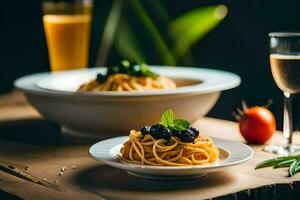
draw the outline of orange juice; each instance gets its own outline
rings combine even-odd
[[[51,69],[53,71],[73,69],[80,68],[84,68],[88,66],[89,44],[90,38],[91,14],[76,14],[72,15],[68,14],[47,14],[43,16],[43,20],[47,43],[49,57],[50,61]]]

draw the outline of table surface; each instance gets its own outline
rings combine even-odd
[[[143,179],[129,175],[124,171],[102,165],[89,157],[88,149],[96,140],[77,138],[60,134],[59,127],[41,118],[39,114],[28,104],[20,93],[15,92],[0,97],[0,160],[29,166],[28,171],[34,175],[52,181],[57,180],[59,185],[64,185],[68,189],[62,192],[47,188],[24,180],[0,171],[0,190],[10,197],[25,199],[79,199],[83,200],[104,199],[181,199],[209,199],[251,188],[255,188],[276,183],[290,183],[300,180],[300,173],[291,178],[287,177],[287,169],[279,169],[275,170],[269,169],[254,170],[255,165],[261,161],[275,156],[264,152],[261,145],[252,146],[255,152],[254,157],[246,163],[208,174],[206,178],[181,181],[158,181]],[[218,119],[202,118],[193,124],[203,132],[208,135],[236,141],[244,141],[239,134],[237,123]],[[277,143],[281,138],[281,133],[277,132],[270,142]],[[63,166],[67,168],[62,177],[58,175],[60,170]],[[300,141],[300,137],[296,134],[295,141]],[[71,168],[76,165],[76,169]]]

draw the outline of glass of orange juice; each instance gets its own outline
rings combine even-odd
[[[86,68],[88,65],[90,36],[93,3],[92,0],[43,0],[43,21],[45,32],[48,50],[51,71],[56,71],[73,69]]]

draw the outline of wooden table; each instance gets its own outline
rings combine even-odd
[[[287,178],[287,169],[274,170],[270,169],[254,170],[254,165],[263,160],[275,156],[262,151],[263,146],[253,146],[255,153],[254,158],[244,164],[236,166],[217,172],[209,174],[206,178],[182,181],[156,181],[139,178],[129,175],[124,171],[102,165],[89,157],[87,152],[90,145],[95,141],[88,139],[82,139],[60,134],[59,127],[43,119],[33,108],[28,105],[20,93],[14,93],[0,97],[0,160],[9,161],[13,163],[29,166],[28,171],[34,175],[53,182],[57,180],[59,185],[63,185],[67,190],[62,192],[32,183],[0,171],[0,199],[79,199],[83,200],[104,199],[151,199],[155,200],[166,199],[209,199],[213,198],[220,199],[266,199],[277,196],[276,199],[300,199],[300,184],[296,181],[300,180],[300,173],[291,178]],[[239,133],[237,124],[233,122],[209,118],[201,118],[194,125],[207,135],[238,141],[243,141]],[[273,137],[272,142],[278,142],[281,136],[279,132]],[[60,169],[64,166],[68,168],[63,175],[59,176]],[[298,134],[294,141],[300,141]]]

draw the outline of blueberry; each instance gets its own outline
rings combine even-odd
[[[181,134],[180,139],[184,142],[193,142],[195,138],[195,133],[189,129],[188,130],[182,131]]]
[[[195,136],[196,139],[199,135],[199,130],[197,128],[191,127],[190,126],[190,130],[194,132]]]
[[[150,127],[148,126],[143,126],[141,129],[141,131],[142,135],[146,135],[150,133]]]
[[[123,74],[127,74],[127,69],[123,68],[120,68],[118,72]]]
[[[156,139],[162,139],[169,140],[172,134],[170,130],[171,129],[169,129],[165,127],[161,124],[156,124],[152,126],[151,125],[150,132],[151,136],[155,138]]]
[[[142,74],[140,65],[136,65],[132,66],[130,70],[130,74],[134,76],[141,76]]]
[[[120,71],[118,66],[110,66],[112,67],[108,67],[107,71],[107,75],[110,75],[119,73],[119,71]]]
[[[99,73],[98,75],[97,73],[97,76],[96,81],[100,84],[104,83],[106,79],[107,78],[103,75]]]
[[[141,70],[141,69],[140,65],[134,65],[133,68],[134,71],[137,72]]]
[[[181,131],[177,130],[172,130],[172,135],[179,138],[181,137]]]

